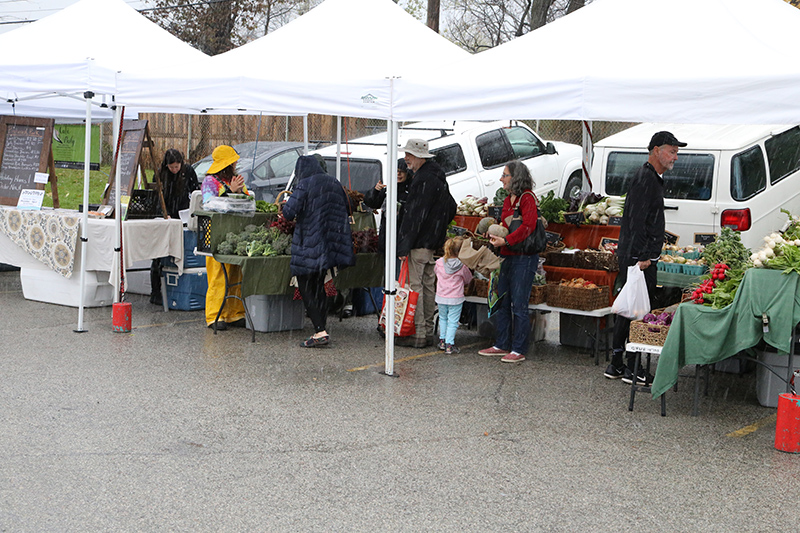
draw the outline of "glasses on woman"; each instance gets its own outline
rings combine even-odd
[[[503,173],[502,175],[501,173],[501,178],[508,178],[512,177],[512,175],[507,173]]]

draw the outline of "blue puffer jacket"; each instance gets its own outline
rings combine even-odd
[[[323,272],[334,267],[353,266],[355,262],[349,219],[347,196],[341,184],[334,178],[324,173],[317,160],[310,156],[302,156],[297,161],[295,171],[296,186],[292,195],[282,208],[283,215],[289,220],[297,219],[292,242],[290,267],[292,275],[305,275]]]

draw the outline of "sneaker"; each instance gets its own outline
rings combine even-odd
[[[640,369],[637,375],[636,380],[636,385],[645,386],[652,384],[653,380],[653,376],[648,373],[642,369]],[[633,381],[633,373],[630,369],[626,367],[622,380],[624,383],[631,384]]]
[[[503,350],[493,346],[492,347],[479,351],[478,354],[482,356],[505,356],[509,354],[509,350]]]
[[[460,353],[460,349],[455,346],[456,345],[450,344],[446,344],[445,349],[445,353],[446,355],[450,355]]]
[[[309,348],[313,348],[328,345],[330,340],[329,335],[319,337],[310,337],[301,343],[300,342],[300,346]]]
[[[444,339],[439,339],[437,347],[438,347],[438,349],[443,351],[446,350],[446,344]]]
[[[515,363],[525,361],[525,356],[516,352],[512,352],[508,354],[501,358],[501,362],[510,363]]]
[[[628,370],[626,366],[618,367],[614,366],[613,364],[609,364],[604,373],[604,377],[611,379],[618,379],[623,377]]]
[[[395,339],[394,343],[396,346],[400,346],[418,348],[425,348],[428,344],[426,338],[420,337],[408,336],[410,337],[399,337]]]

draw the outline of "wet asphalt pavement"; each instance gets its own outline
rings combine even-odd
[[[659,403],[639,394],[634,412],[628,412],[629,386],[606,379],[585,350],[560,346],[557,315],[550,315],[546,339],[535,344],[525,363],[514,365],[475,354],[490,343],[474,330],[459,329],[456,340],[463,353],[447,356],[433,349],[396,348],[396,378],[381,375],[384,355],[374,316],[328,321],[333,344],[327,349],[303,349],[298,343],[312,332],[308,320],[303,331],[257,334],[253,344],[248,330],[234,329],[216,334],[204,327],[203,312],[163,312],[144,296],[131,295],[133,332],[113,333],[111,307],[86,309],[86,333],[76,334],[78,309],[24,300],[17,272],[0,272],[0,387],[0,531],[790,531],[797,523],[800,456],[774,450],[775,410],[757,404],[754,375],[715,373],[698,417],[691,417],[693,378],[681,378],[678,392],[668,392],[666,418],[659,416]]]

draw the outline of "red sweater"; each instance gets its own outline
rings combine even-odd
[[[507,236],[506,239],[509,245],[515,245],[525,240],[536,228],[538,216],[537,202],[534,195],[531,191],[527,191],[517,199],[512,205],[510,194],[504,201],[502,212],[502,226],[509,228],[506,220],[513,216],[517,205],[520,205],[523,221],[517,230]],[[501,255],[521,255],[520,253],[512,251],[506,246],[502,246],[500,250]]]

